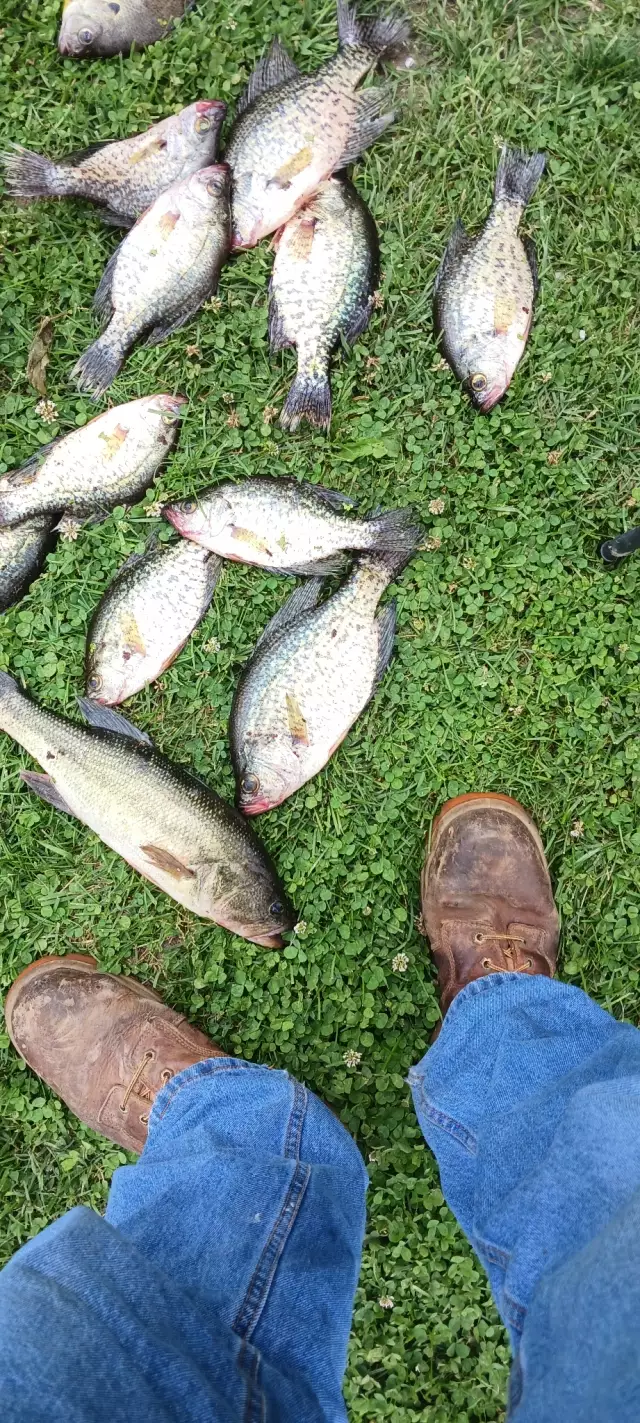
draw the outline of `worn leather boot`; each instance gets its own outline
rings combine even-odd
[[[139,1153],[145,1145],[150,1109],[159,1089],[180,1071],[201,1060],[225,1054],[201,1032],[168,1007],[153,990],[132,978],[99,972],[93,957],[71,953],[64,957],[47,957],[34,962],[19,975],[8,992],[4,1009],[8,1033],[18,1053],[84,1123],[124,1148]]]
[[[496,972],[510,971],[552,977],[556,969],[559,923],[542,843],[534,822],[518,802],[505,795],[480,793],[461,796],[446,803],[433,823],[430,849],[422,873],[422,921],[438,971],[441,1008],[444,1016],[454,997],[466,984]]]

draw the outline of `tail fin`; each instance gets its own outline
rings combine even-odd
[[[295,431],[304,419],[317,428],[326,430],[330,428],[332,408],[330,386],[327,372],[315,368],[311,370],[299,370],[292,384],[281,412],[280,423],[283,428]]]
[[[16,681],[11,675],[4,671],[0,671],[0,705],[7,695],[17,692],[22,695],[21,691]]]
[[[521,203],[523,207],[530,201],[544,171],[547,156],[542,153],[529,154],[517,149],[510,149],[505,145],[502,149],[495,182],[495,199],[505,198]]]
[[[0,160],[4,168],[8,194],[14,198],[29,199],[64,196],[68,186],[68,175],[55,163],[43,155],[28,150],[15,144],[11,149],[0,154]]]
[[[409,506],[372,517],[366,521],[366,531],[369,541],[366,547],[372,551],[380,551],[393,557],[410,558],[423,537],[424,530],[416,518],[415,510]]]
[[[75,379],[79,389],[93,394],[96,399],[106,391],[119,372],[123,364],[126,352],[109,340],[109,327],[82,355],[71,372],[71,377]]]
[[[356,568],[364,566],[377,570],[385,575],[385,586],[393,582],[396,577],[408,564],[416,551],[423,532],[417,524],[412,530],[413,536],[409,546],[399,549],[381,550],[360,555],[357,561]]]
[[[348,4],[346,0],[337,0],[337,17],[340,48],[362,46],[370,50],[379,57],[385,56],[393,59],[401,52],[405,51],[411,35],[410,22],[403,15],[385,16],[375,19],[358,19],[355,7]]]

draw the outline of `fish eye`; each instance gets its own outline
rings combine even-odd
[[[213,196],[217,194],[220,190],[221,185],[218,179],[209,179],[206,184],[206,190],[209,195]]]
[[[204,133],[210,130],[212,125],[209,117],[205,116],[201,116],[196,119],[194,127],[196,132],[200,133]]]
[[[167,411],[162,414],[162,422],[166,425],[172,425],[176,423],[178,419],[177,415],[168,411]]]
[[[103,686],[103,679],[99,674],[95,673],[89,677],[87,684],[89,691],[100,691]]]
[[[477,373],[472,375],[470,383],[471,385],[471,389],[476,393],[480,393],[486,389],[488,383],[485,375],[481,373]]]
[[[78,37],[80,41],[84,44],[89,44],[93,39],[93,32],[88,28],[84,28],[78,32]]]
[[[278,900],[274,900],[269,907],[269,913],[274,917],[278,917],[284,912],[284,905]]]
[[[247,773],[242,777],[241,784],[242,791],[249,795],[254,795],[260,790],[260,782],[258,777],[252,773]],[[281,905],[278,912],[281,912]]]
[[[184,500],[182,504],[182,509],[186,514],[190,514],[195,512],[197,507],[197,501],[194,499]]]

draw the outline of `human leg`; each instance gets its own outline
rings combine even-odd
[[[328,1108],[287,1074],[230,1058],[167,1008],[141,984],[97,973],[91,961],[68,958],[33,966],[9,993],[6,1008],[9,1030],[18,1048],[87,1122],[133,1150],[144,1147],[139,1162],[116,1171],[104,1220],[80,1207],[23,1247],[0,1275],[0,1398],[12,1420],[73,1417],[74,1400],[83,1398],[82,1420],[127,1418],[194,1419],[344,1420],[341,1384],[364,1225],[365,1170],[355,1144]]]
[[[409,1078],[422,1130],[439,1163],[444,1194],[485,1268],[515,1353],[510,1416],[522,1423],[556,1419],[621,1423],[638,1415],[630,1362],[638,1363],[638,1350],[627,1326],[640,1305],[640,1238],[634,1224],[640,1216],[640,1033],[631,1025],[618,1023],[575,987],[552,981],[558,934],[548,874],[538,835],[522,808],[504,799],[480,796],[449,804],[437,820],[423,880],[423,915],[438,967],[445,1018],[438,1038]]]

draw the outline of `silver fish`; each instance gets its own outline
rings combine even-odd
[[[408,22],[399,16],[360,21],[345,0],[338,0],[337,11],[340,50],[313,74],[303,76],[277,40],[255,70],[238,108],[225,156],[233,171],[233,248],[250,247],[285,224],[321,183],[337,170],[354,161],[394,120],[394,111],[385,109],[389,94],[377,87],[358,93],[358,85],[385,54],[394,53],[408,39]]]
[[[4,611],[23,596],[32,582],[41,572],[47,555],[55,543],[54,527],[56,515],[45,514],[36,516],[12,527],[0,528],[0,613]]]
[[[270,948],[282,947],[281,933],[293,927],[295,917],[269,857],[245,820],[206,785],[161,755],[144,735],[120,714],[86,700],[79,703],[91,729],[78,725],[33,703],[18,687],[14,679],[2,671],[0,675],[0,726],[44,766],[46,774],[21,771],[22,780],[44,801],[79,819],[141,874],[191,912],[219,924],[242,937]]]
[[[170,29],[173,21],[184,14],[192,0],[64,0],[62,21],[58,39],[58,48],[61,55],[79,58],[99,56],[104,57],[129,53],[132,48],[142,48],[154,43],[165,36]]]
[[[109,261],[95,295],[94,306],[108,323],[103,333],[79,359],[72,372],[81,390],[92,391],[96,397],[106,390],[120,370],[129,351],[142,335],[149,346],[158,344],[192,318],[217,287],[220,270],[230,251],[230,173],[226,165],[215,165],[198,172],[164,192],[130,231]]]
[[[341,337],[350,345],[368,328],[379,276],[379,250],[377,232],[371,213],[351,182],[342,177],[328,180],[306,206],[294,215],[275,238],[276,254],[270,285],[269,326],[271,352],[292,346],[297,347],[298,371],[281,412],[280,422],[284,428],[295,430],[304,418],[317,427],[328,429],[331,421],[330,356]]]
[[[235,484],[230,481],[202,490],[195,497],[164,505],[163,514],[182,535],[225,558],[292,574],[318,576],[345,571],[346,550],[382,550],[412,553],[421,532],[411,508],[398,509],[364,519],[348,517],[346,511],[353,503],[346,495],[319,486],[281,477],[254,477]]]
[[[214,163],[217,155],[218,137],[226,110],[226,104],[215,100],[197,102],[161,121],[142,133],[123,140],[96,144],[56,161],[17,145],[0,155],[4,167],[8,194],[19,199],[77,197],[92,201],[102,206],[106,219],[115,225],[129,226],[171,185]]]
[[[108,509],[140,497],[152,481],[175,443],[186,400],[181,396],[151,395],[110,409],[80,428],[58,438],[37,452],[20,468],[0,476],[0,525],[13,525],[33,516],[67,510],[82,516]]]
[[[456,224],[440,266],[434,286],[434,318],[443,353],[478,409],[488,413],[505,393],[524,351],[533,319],[534,300],[538,287],[536,250],[531,239],[519,236],[519,225],[525,208],[535,191],[545,167],[545,154],[530,155],[503,147],[497,172],[493,205],[484,226],[474,238],[469,236],[460,220]]]
[[[181,541],[173,544],[161,544],[141,555],[133,555],[123,566],[104,594],[94,614],[88,631],[85,663],[87,695],[100,704],[114,705],[126,700],[158,677],[175,659],[209,608],[222,565],[215,555],[193,543]]]
[[[297,589],[269,623],[242,674],[233,703],[229,725],[231,752],[236,777],[237,803],[246,815],[256,815],[281,803],[320,771],[331,757],[377,689],[392,656],[396,618],[394,602],[376,616],[380,596],[411,556],[378,553],[362,555],[348,580],[332,597],[318,606],[322,584],[312,579]]]

